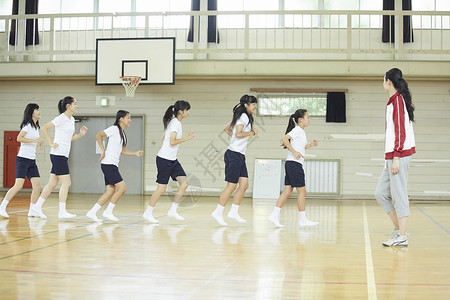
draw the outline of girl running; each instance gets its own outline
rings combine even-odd
[[[285,165],[285,189],[279,197],[272,213],[268,218],[276,227],[285,227],[279,223],[279,214],[288,197],[292,194],[294,187],[297,189],[298,194],[297,203],[299,214],[299,226],[313,226],[318,224],[318,222],[311,222],[306,216],[305,207],[306,197],[305,176],[303,168],[305,150],[318,145],[318,141],[314,140],[308,144],[304,129],[310,125],[310,119],[307,110],[303,109],[298,109],[295,113],[290,116],[285,135],[282,137],[281,141],[284,147],[288,149],[288,153]]]
[[[111,200],[107,208],[103,213],[103,217],[104,217],[112,221],[116,221],[120,220],[113,215],[113,209],[126,190],[126,185],[122,178],[118,168],[119,160],[121,154],[125,155],[142,157],[143,153],[143,150],[135,151],[126,150],[127,138],[124,129],[129,127],[131,122],[131,116],[128,111],[120,110],[116,113],[116,119],[114,124],[96,135],[97,142],[101,150],[101,153],[99,161],[101,162],[101,168],[104,175],[106,190],[104,194],[100,197],[95,205],[87,212],[86,216],[92,220],[97,222],[101,222],[101,220],[97,218],[96,213],[110,198]],[[105,152],[103,140],[104,137],[108,137],[108,144]]]
[[[58,104],[60,115],[56,117],[50,122],[44,125],[41,130],[45,139],[51,147],[50,154],[50,159],[52,163],[52,168],[48,184],[44,188],[41,195],[32,209],[40,218],[44,219],[48,218],[42,213],[42,206],[45,201],[59,182],[61,182],[61,186],[59,192],[59,209],[58,218],[63,219],[72,218],[77,216],[66,211],[66,203],[68,192],[71,182],[69,171],[68,159],[71,146],[71,142],[79,139],[84,136],[88,129],[82,125],[78,134],[74,134],[75,128],[75,120],[73,116],[77,111],[78,107],[76,99],[70,96],[67,96],[60,100]],[[53,127],[55,128],[55,133],[53,142],[50,138],[48,130]]]
[[[19,151],[16,160],[16,178],[14,186],[7,192],[0,206],[0,216],[6,218],[10,218],[6,211],[6,208],[9,203],[14,197],[23,187],[25,181],[25,177],[28,177],[32,185],[32,189],[30,205],[28,216],[33,217],[37,216],[31,209],[32,205],[36,202],[41,190],[40,181],[40,175],[35,161],[36,155],[36,147],[38,143],[42,151],[44,142],[39,135],[39,125],[40,113],[38,104],[33,103],[29,103],[24,110],[23,120],[20,126],[21,130],[17,137],[17,141],[21,143]]]
[[[218,205],[211,215],[220,225],[225,226],[229,225],[223,220],[223,209],[234,191],[233,203],[227,216],[241,223],[245,223],[247,221],[239,216],[238,210],[244,194],[248,187],[248,174],[245,159],[245,152],[247,148],[248,137],[258,134],[258,129],[253,127],[253,114],[256,110],[257,106],[257,100],[255,96],[245,95],[240,98],[240,102],[233,109],[233,114],[232,121],[223,129],[231,138],[229,146],[224,155],[225,167],[225,180],[227,184],[220,196]]]
[[[161,195],[166,191],[168,182],[170,177],[178,182],[179,186],[170,209],[168,215],[180,221],[185,219],[177,213],[177,209],[188,186],[188,179],[185,172],[177,159],[177,151],[180,144],[194,138],[194,132],[190,132],[187,137],[182,138],[182,128],[181,121],[189,116],[190,105],[187,101],[179,100],[173,105],[169,106],[163,118],[165,133],[162,138],[163,144],[156,157],[156,163],[158,171],[156,183],[158,183],[157,188],[150,198],[149,204],[142,217],[152,223],[160,223],[153,216],[153,210]]]

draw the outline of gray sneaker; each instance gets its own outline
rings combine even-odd
[[[396,233],[398,234],[392,237],[386,242],[382,243],[383,246],[387,247],[400,246],[407,247],[408,245],[407,235],[401,235],[400,233]]]

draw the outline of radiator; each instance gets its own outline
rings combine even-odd
[[[303,166],[305,173],[305,181],[307,194],[311,194],[318,195],[322,194],[327,195],[340,195],[341,169],[341,160],[337,159],[323,160],[306,159]],[[284,188],[284,165],[282,171],[282,191]]]

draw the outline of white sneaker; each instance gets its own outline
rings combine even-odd
[[[314,226],[318,224],[318,222],[314,222],[307,219],[306,220],[302,220],[299,222],[299,226],[301,227]]]
[[[228,213],[227,216],[229,218],[235,219],[237,222],[242,223],[246,223],[247,221],[239,216],[239,214],[232,214]]]
[[[33,212],[38,215],[41,219],[47,219],[47,216],[42,212],[42,208],[40,207],[33,206],[35,207],[31,208],[32,212]]]
[[[170,211],[169,209],[168,216],[169,216],[181,221],[184,220],[184,217],[180,216],[176,211]]]
[[[215,211],[210,215],[222,226],[228,226],[228,225],[224,220],[222,214],[219,213]]]
[[[278,218],[273,216],[274,215],[270,215],[268,218],[269,221],[273,223],[276,227],[280,228],[284,227],[284,225],[280,224]]]
[[[144,213],[143,216],[143,218],[150,222],[150,223],[157,224],[160,222],[158,220],[154,218],[152,214],[148,214]]]
[[[96,222],[102,222],[102,220],[97,217],[96,214],[92,213],[94,212],[89,211],[86,213],[86,217],[87,217],[93,221]]]
[[[386,247],[399,246],[407,247],[408,246],[408,242],[407,235],[402,235],[399,233],[397,233],[397,235],[393,237],[392,237],[387,241],[381,244]]]
[[[104,217],[112,221],[116,221],[116,222],[120,220],[117,218],[111,213],[104,211],[102,215]]]
[[[62,211],[64,212],[59,212],[58,214],[58,218],[61,219],[70,219],[76,217],[76,214],[72,214],[66,211]]]
[[[0,216],[4,217],[5,218],[9,218],[9,215],[7,213],[5,208],[1,207],[0,208]]]

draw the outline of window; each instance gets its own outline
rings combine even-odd
[[[280,95],[260,95],[258,98],[258,114],[261,116],[288,116],[294,113],[298,109],[307,109],[310,116],[326,116],[326,110],[327,98],[326,94],[314,94],[310,95],[306,94],[284,94]]]
[[[0,3],[0,15],[11,15],[12,9],[12,0],[1,0]],[[5,20],[3,19],[1,20],[0,21],[0,32],[4,32],[5,30]]]
[[[136,0],[136,12],[163,12],[172,11],[181,12],[185,11],[187,12],[191,10],[191,1],[187,0],[152,1],[146,0]],[[190,20],[189,16],[168,16],[164,17],[158,16],[151,16],[149,19],[149,28],[162,28],[164,25],[164,28],[189,28],[189,24]],[[136,23],[139,28],[145,28],[145,18],[141,17],[137,17]]]

